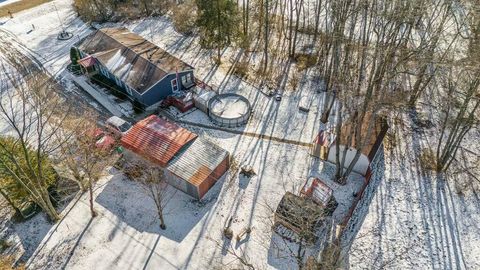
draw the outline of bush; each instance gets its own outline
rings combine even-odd
[[[317,61],[316,57],[314,55],[305,53],[297,53],[294,58],[295,61],[298,69],[300,71],[307,69],[315,65]]]
[[[420,155],[420,164],[423,169],[428,170],[436,170],[436,157],[432,149],[428,148],[426,149],[422,149]]]
[[[87,21],[91,21],[104,22],[108,21],[112,22],[121,21],[127,19],[138,19],[142,17],[156,15],[163,15],[168,9],[169,1],[161,0],[138,0],[134,1],[124,0],[107,1],[91,0],[74,0],[73,6],[74,4],[75,9],[82,18]]]
[[[0,239],[0,253],[4,251],[11,246],[11,244],[5,240],[4,239]]]
[[[290,88],[294,91],[296,90],[300,81],[300,75],[298,69],[296,69],[292,72],[291,76],[288,81]]]
[[[387,132],[386,136],[385,137],[384,143],[385,149],[389,150],[389,151],[394,149],[395,148],[397,144],[397,140],[396,133],[392,132]]]
[[[14,263],[14,259],[13,257],[0,255],[0,270],[15,270],[13,269],[20,270],[24,270],[25,268],[24,264],[16,267],[13,267]]]
[[[0,187],[14,206],[19,208],[31,202],[33,200],[28,191],[20,182],[17,178],[21,178],[23,183],[31,188],[35,185],[30,175],[26,173],[27,159],[24,154],[22,147],[14,137],[0,137],[1,144],[7,146],[15,156],[16,162],[19,166],[13,165],[11,160],[7,157],[9,155],[0,148]],[[56,184],[56,175],[54,170],[48,157],[42,157],[39,161],[34,150],[27,148],[29,153],[28,158],[29,163],[34,164],[40,163],[41,168],[37,168],[34,170],[41,170],[42,172],[46,187],[47,188]],[[10,171],[10,168],[17,168],[16,170]]]
[[[244,61],[240,61],[234,66],[233,73],[236,75],[241,78],[246,78],[248,74],[249,67],[248,62]]]

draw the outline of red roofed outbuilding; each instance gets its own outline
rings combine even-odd
[[[197,199],[201,199],[216,182],[229,169],[229,153],[225,150],[214,144],[202,138],[197,138],[197,135],[179,126],[175,123],[164,120],[154,115],[152,115],[134,125],[121,139],[122,146],[126,149],[126,153],[130,152],[163,168],[166,179],[169,184]]]

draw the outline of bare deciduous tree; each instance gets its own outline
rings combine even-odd
[[[464,137],[473,127],[478,126],[480,119],[478,113],[478,109],[480,105],[480,71],[473,72],[464,70],[455,76],[450,73],[447,85],[447,94],[444,104],[445,108],[443,111],[444,116],[440,128],[440,136],[437,144],[436,155],[436,171],[446,171],[454,159],[457,152]]]
[[[21,185],[28,193],[31,199],[37,203],[53,221],[59,220],[60,216],[51,202],[48,190],[52,170],[49,159],[64,141],[57,139],[56,135],[61,129],[64,120],[70,113],[69,108],[65,108],[63,99],[58,96],[55,88],[57,83],[40,70],[33,70],[19,59],[8,58],[8,63],[2,63],[2,73],[7,75],[2,80],[2,87],[0,91],[0,118],[9,127],[15,148],[10,147],[6,144],[0,142],[0,147],[5,156],[1,159],[9,162],[3,162],[5,171],[10,172],[10,176]],[[16,146],[24,150],[20,154],[15,150]]]
[[[89,191],[89,196],[90,208],[92,217],[96,216],[93,200],[93,188],[95,183],[102,177],[108,175],[107,168],[113,166],[120,156],[116,151],[116,142],[107,142],[114,139],[97,126],[98,115],[92,111],[85,111],[81,118],[77,117],[71,118],[64,122],[63,131],[59,136],[62,137],[69,137],[68,141],[61,145],[57,155],[59,159],[59,163],[68,171],[66,172],[72,176],[67,178],[74,181],[79,187],[82,192]],[[102,138],[98,138],[99,133]],[[106,142],[98,140],[107,140]]]
[[[169,188],[162,169],[156,166],[150,165],[146,165],[140,162],[126,164],[125,173],[130,179],[139,183],[146,194],[148,196],[153,200],[156,207],[157,213],[160,223],[160,228],[164,231],[167,227],[164,218],[164,211],[169,202],[175,194],[176,190],[172,188]]]

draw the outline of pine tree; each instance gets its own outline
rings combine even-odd
[[[231,44],[236,35],[238,28],[237,22],[238,20],[238,12],[236,3],[231,0],[197,0],[198,14],[197,24],[200,29],[201,44],[206,47],[211,48],[216,48],[218,60],[220,61],[221,55],[221,49]]]

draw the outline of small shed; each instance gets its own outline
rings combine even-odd
[[[274,221],[275,225],[281,225],[289,229],[297,234],[298,238],[309,243],[314,243],[317,239],[316,233],[315,233],[318,226],[325,218],[324,209],[314,202],[311,198],[294,195],[293,193],[287,192],[282,198],[274,214]]]
[[[208,106],[210,99],[217,95],[215,92],[206,90],[201,88],[197,88],[199,89],[196,94],[195,93],[193,98],[195,106],[195,107],[207,114],[208,114]]]
[[[319,179],[314,177],[310,177],[302,188],[300,192],[302,196],[311,198],[315,202],[325,208],[327,208],[329,204],[333,198],[333,190],[329,187],[323,182]]]
[[[328,156],[329,149],[331,145],[334,140],[334,134],[331,133],[325,130],[321,130],[318,134],[313,142],[310,153],[313,156],[319,158],[323,160],[327,160]]]
[[[229,167],[229,153],[218,146],[202,138],[197,138],[186,148],[181,150],[169,163],[166,169],[165,174],[170,184],[197,199],[201,199],[216,182],[216,181],[222,177]]]

